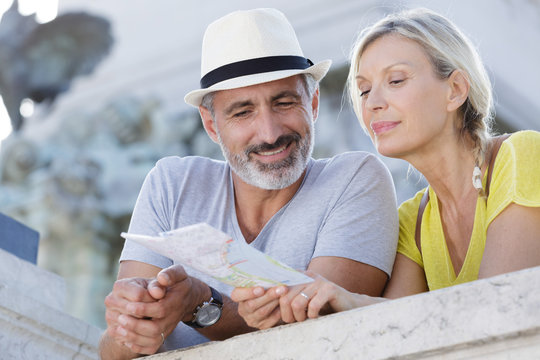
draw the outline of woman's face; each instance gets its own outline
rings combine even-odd
[[[361,104],[363,121],[379,153],[385,156],[407,159],[410,154],[438,149],[440,140],[448,132],[452,133],[452,121],[448,107],[448,99],[450,95],[450,88],[447,81],[439,79],[422,47],[415,42],[398,35],[391,34],[381,37],[368,46],[361,56],[356,79],[361,99]]]

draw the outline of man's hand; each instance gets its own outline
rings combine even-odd
[[[120,333],[116,332],[115,341],[122,343],[136,353],[143,354],[153,354],[158,350],[164,340],[176,327],[181,320],[190,320],[194,307],[193,303],[192,280],[185,272],[182,266],[176,265],[163,270],[157,275],[156,279],[148,280],[146,291],[147,297],[132,298],[131,302],[125,305],[125,312],[120,314],[117,321],[121,324]],[[151,301],[143,301],[149,297]]]
[[[107,311],[106,315],[108,327],[100,342],[100,354],[102,359],[130,359],[136,357],[140,354],[152,354],[157,352],[164,339],[173,331],[180,321],[193,321],[193,313],[196,307],[211,297],[211,292],[209,286],[203,282],[186,274],[182,266],[176,265],[163,270],[151,265],[133,261],[123,261],[120,265],[119,278],[113,290],[106,300]],[[242,318],[238,316],[236,304],[222,294],[224,303],[222,317],[218,323],[203,329],[199,329],[200,333],[212,340],[221,340],[254,330],[246,325]],[[130,277],[135,275],[140,277]]]
[[[165,334],[170,334],[178,324],[179,322],[192,320],[194,310],[200,302],[200,298],[209,298],[210,291],[208,286],[201,282],[188,276],[184,269],[181,265],[174,265],[159,272],[155,279],[151,281],[148,287],[149,292],[158,302],[153,304],[142,303],[136,304],[136,314],[143,313],[151,314],[154,319],[165,319]]]
[[[143,303],[156,303],[156,299],[152,297],[148,290],[148,286],[151,281],[150,279],[136,278],[127,278],[116,281],[110,294],[106,297],[105,301],[106,311],[105,316],[107,323],[107,335],[117,343],[126,347],[137,353],[143,353],[148,354],[155,353],[159,348],[162,342],[160,331],[156,333],[157,329],[151,320],[145,319],[148,315],[135,313],[134,304]],[[137,351],[144,348],[144,352]]]

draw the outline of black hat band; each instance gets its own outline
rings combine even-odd
[[[200,85],[202,89],[208,88],[217,83],[230,79],[248,75],[270,72],[284,70],[291,70],[295,69],[304,70],[314,65],[312,61],[306,58],[299,56],[271,56],[246,60],[225,65],[211,71],[201,78]]]

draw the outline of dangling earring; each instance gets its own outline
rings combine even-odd
[[[481,170],[477,163],[474,168],[473,172],[472,181],[474,188],[478,190],[479,191],[483,191],[482,181],[481,176]]]

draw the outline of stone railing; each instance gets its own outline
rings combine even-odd
[[[443,356],[447,359],[540,359],[540,267],[537,267],[440,290],[399,299],[303,322],[238,336],[224,341],[205,344],[191,348],[150,356],[151,360],[230,359],[439,359]]]
[[[5,251],[0,249],[0,359],[11,360],[60,359],[98,359],[97,347],[101,330],[69,315],[64,312],[66,289],[64,280],[59,276],[44,270]]]

